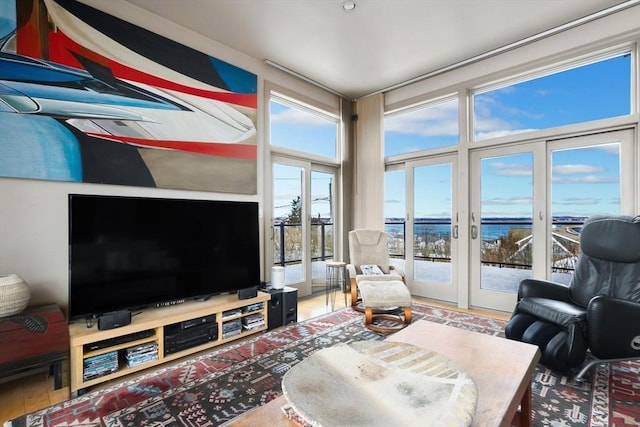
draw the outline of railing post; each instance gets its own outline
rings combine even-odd
[[[285,225],[282,221],[279,226],[280,226],[280,260],[281,266],[285,267],[285,238],[284,229]]]
[[[321,224],[321,260],[324,261],[325,261],[326,256],[325,245],[325,225],[323,221]]]
[[[402,254],[406,261],[407,244],[406,227],[406,221],[404,221],[402,222],[403,232],[403,241],[404,243],[403,254]]]

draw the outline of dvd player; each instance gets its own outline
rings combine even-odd
[[[175,353],[186,349],[208,343],[214,341],[218,338],[218,324],[209,322],[183,329],[180,323],[167,326],[164,330],[164,355]]]
[[[214,314],[210,314],[212,315],[204,316],[199,318],[191,319],[184,321],[180,322],[180,327],[183,329],[188,329],[193,327],[196,326],[208,323],[213,323],[216,319],[216,315]]]
[[[83,345],[83,351],[93,351],[109,347],[150,337],[154,334],[154,330],[150,329],[137,332],[95,342]]]

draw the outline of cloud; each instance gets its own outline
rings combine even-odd
[[[477,132],[475,135],[475,140],[479,141],[511,135],[523,133],[537,130],[539,129],[530,128],[528,129],[498,129],[489,131],[481,132]]]
[[[519,164],[514,164],[498,162],[494,162],[489,164],[495,170],[495,174],[499,176],[532,176],[532,169],[531,165]]]
[[[533,203],[533,199],[530,197],[513,197],[509,198],[497,198],[487,199],[482,201],[482,205],[487,205],[485,206],[494,205],[523,205],[527,204],[530,205]]]
[[[434,136],[457,136],[459,132],[458,123],[458,102],[455,100],[387,117],[384,121],[384,126],[385,132],[393,132],[403,134],[417,135],[425,137]]]
[[[523,133],[538,130],[538,128],[522,127],[516,118],[521,117],[538,120],[544,117],[544,115],[506,105],[498,100],[500,94],[510,94],[516,91],[514,87],[508,87],[491,92],[495,97],[485,93],[474,98],[474,111],[475,117],[474,134],[476,140],[484,140],[503,136]],[[508,116],[512,120],[507,120],[503,118]]]
[[[277,113],[271,114],[270,119],[271,123],[281,123],[297,125],[301,125],[323,127],[335,127],[335,122],[322,117],[321,116],[292,108],[287,109]]]
[[[572,198],[567,198],[562,200],[558,202],[553,202],[554,205],[598,205],[601,201],[600,199],[592,198],[582,198],[574,197]]]
[[[396,199],[387,199],[383,202],[386,204],[400,204],[400,203],[404,204],[404,201],[403,201]]]
[[[554,184],[606,184],[617,183],[621,180],[616,176],[602,176],[588,175],[581,177],[575,177],[571,178],[567,177],[559,177],[554,176],[552,180]]]
[[[608,169],[602,166],[597,166],[582,164],[567,164],[553,167],[553,174],[564,175],[584,174],[602,172],[606,172]]]
[[[492,211],[483,209],[482,214],[484,218],[488,217],[503,218],[531,218],[532,214],[531,209],[525,210],[509,210],[509,212],[505,212],[504,210],[500,210]]]
[[[607,154],[618,156],[620,155],[620,144],[618,143],[611,143],[609,144],[601,145],[593,147],[593,149],[599,150],[604,152]]]
[[[433,212],[416,212],[415,214],[415,218],[450,218],[451,216],[451,212],[449,211],[443,210],[445,211]]]

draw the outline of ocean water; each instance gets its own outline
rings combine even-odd
[[[512,228],[525,229],[531,229],[531,224],[523,221],[522,223],[510,220],[510,224],[489,223],[481,225],[481,239],[486,241],[495,240],[507,236]],[[426,235],[437,236],[438,238],[449,239],[451,234],[451,224],[420,223],[415,225],[414,229],[414,233],[418,235]],[[385,229],[390,236],[402,237],[404,228],[403,224],[386,224]]]

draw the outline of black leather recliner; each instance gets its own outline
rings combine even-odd
[[[542,280],[528,279],[521,281],[518,292],[518,302],[513,314],[505,329],[506,338],[538,345],[542,354],[541,363],[552,369],[563,371],[582,366],[588,350],[596,359],[584,366],[576,376],[575,380],[582,380],[585,373],[595,364],[640,358],[640,216],[594,216],[585,221],[580,234],[581,251],[570,286]]]

